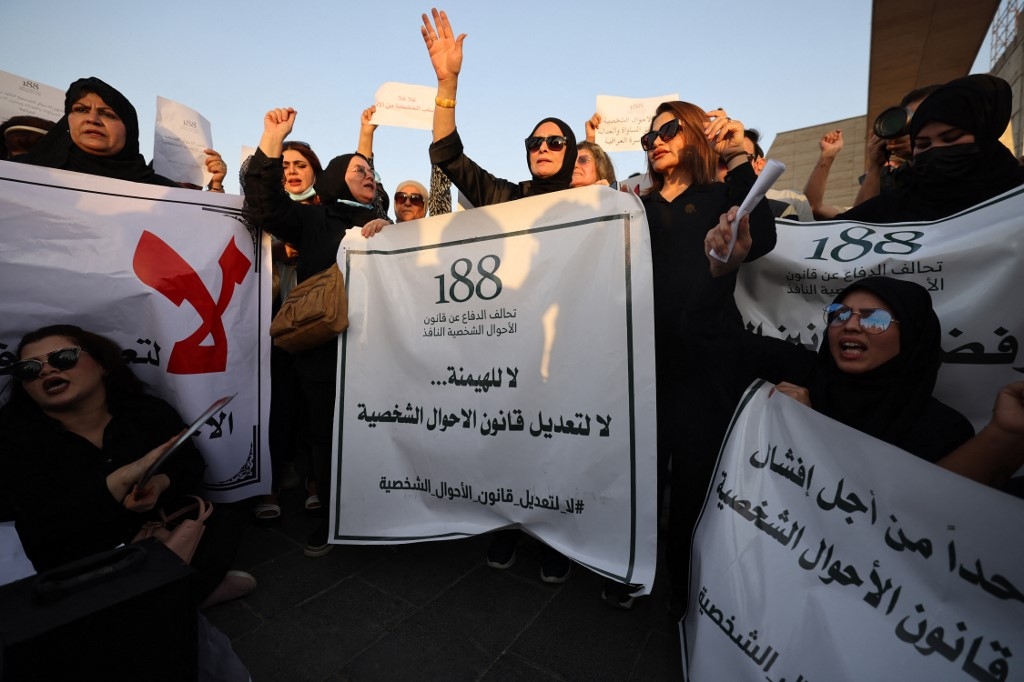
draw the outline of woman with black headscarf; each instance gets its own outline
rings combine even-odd
[[[526,157],[532,180],[516,183],[493,176],[465,155],[461,139],[456,129],[455,112],[458,78],[462,63],[462,44],[466,34],[455,37],[446,13],[432,9],[433,21],[424,13],[421,31],[438,80],[433,122],[433,142],[430,147],[431,163],[444,173],[474,207],[480,207],[570,189],[577,156],[577,143],[571,128],[558,118],[549,117],[540,121],[525,140]],[[487,565],[493,568],[506,569],[515,563],[519,531],[498,531],[487,552]],[[567,581],[571,571],[571,562],[567,557],[544,545],[542,551],[541,580],[555,584]]]
[[[282,157],[284,141],[294,126],[296,111],[290,107],[270,110],[264,118],[264,130],[258,148],[247,167],[243,178],[247,211],[254,224],[298,249],[296,282],[300,283],[335,263],[340,242],[348,229],[360,226],[363,236],[371,237],[390,221],[378,218],[373,203],[376,192],[376,184],[372,167],[365,157],[357,153],[335,157],[317,178],[314,187],[321,204],[307,205],[291,200],[282,183],[283,173]],[[337,343],[330,342],[295,355],[295,365],[309,414],[308,424],[316,478],[322,483],[330,480],[337,357]],[[326,518],[318,520],[305,549],[306,556],[319,557],[330,551]],[[318,490],[322,508],[329,509],[329,485],[321,485]]]
[[[425,13],[421,29],[438,81],[433,122],[433,142],[430,147],[431,164],[437,165],[474,207],[486,206],[570,188],[577,154],[577,143],[571,128],[561,120],[551,117],[539,121],[525,141],[527,161],[532,180],[516,183],[493,176],[465,155],[461,139],[456,129],[455,112],[458,78],[462,63],[462,44],[466,34],[455,37],[446,13],[433,9],[433,24]]]
[[[139,152],[139,125],[135,108],[119,91],[96,77],[78,79],[68,88],[65,98],[64,115],[50,131],[27,153],[18,158],[20,162],[137,182],[178,187],[178,183],[155,173]]]
[[[77,79],[68,89],[65,96],[65,114],[45,136],[28,152],[19,156],[15,160],[33,165],[55,168],[141,183],[177,187],[184,185],[154,172],[139,151],[139,124],[135,108],[118,90],[96,77]],[[223,180],[227,169],[219,154],[212,150],[207,150],[207,169],[214,175],[208,189],[223,193]]]
[[[951,81],[932,93],[919,105],[910,122],[910,134],[913,153],[913,169],[907,184],[898,191],[881,195],[838,215],[835,219],[882,223],[936,220],[952,215],[1023,184],[1024,175],[1016,158],[999,140],[1010,120],[1013,92],[1006,80],[986,74],[976,74]]]

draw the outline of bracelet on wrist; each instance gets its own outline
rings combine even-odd
[[[445,108],[454,108],[456,105],[456,99],[443,98],[439,97],[435,97],[435,104],[440,107]]]
[[[211,183],[207,186],[208,191],[219,193],[224,193],[225,191],[223,185],[215,186]]]

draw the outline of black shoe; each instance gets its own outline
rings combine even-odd
[[[570,578],[572,561],[569,558],[552,549],[547,548],[543,553],[540,575],[542,581],[551,584],[562,584]]]
[[[510,567],[515,563],[516,557],[516,547],[518,540],[518,531],[500,531],[494,534],[494,537],[487,551],[486,562],[487,566],[497,569],[506,569]]]
[[[622,610],[631,610],[635,599],[631,592],[633,588],[628,585],[609,582],[602,591],[601,597],[604,602],[613,607]]]
[[[324,556],[332,550],[333,546],[328,541],[328,524],[326,520],[322,522],[318,522],[313,531],[308,538],[306,546],[303,553],[307,557],[315,558]]]

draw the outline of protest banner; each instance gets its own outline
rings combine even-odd
[[[1011,654],[1024,650],[1024,550],[1006,534],[1024,524],[1024,502],[950,472],[821,415],[759,381],[752,384],[733,417],[694,536],[688,608],[680,627],[686,680],[774,681],[847,680],[995,680],[1020,679],[1011,669],[1021,665]]]
[[[649,236],[644,211],[636,196],[593,186],[392,226],[369,240],[349,234],[338,256],[348,286],[350,327],[340,340],[337,450],[332,481],[331,541],[338,543],[396,543],[455,538],[517,526],[598,573],[650,590],[656,563],[656,477],[652,295]]]
[[[1024,357],[1018,357],[1019,340],[1024,334],[1024,307],[1013,303],[1024,286],[1024,188],[1017,188],[961,213],[939,221],[881,225],[836,221],[805,223],[777,220],[778,242],[772,253],[741,267],[736,292],[737,303],[751,331],[817,348],[826,329],[821,310],[846,286],[867,276],[880,275],[915,281],[929,290],[942,327],[943,364],[934,395],[967,416],[977,428],[987,421],[996,391],[1003,385],[1024,378]]]
[[[204,495],[213,500],[230,502],[270,491],[269,456],[266,445],[266,415],[269,408],[269,246],[242,222],[240,197],[144,184],[0,161],[0,285],[7,294],[0,302],[0,370],[18,359],[13,353],[23,334],[46,325],[72,323],[117,341],[134,372],[189,423],[221,396],[238,394],[227,408],[211,416],[195,438],[207,464]],[[0,396],[11,378],[1,376]]]

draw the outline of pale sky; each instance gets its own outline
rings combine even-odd
[[[516,181],[528,178],[523,141],[538,120],[550,115],[564,119],[583,140],[584,122],[594,112],[596,95],[647,97],[671,92],[706,109],[724,107],[730,116],[762,131],[766,150],[776,133],[864,114],[866,107],[871,2],[867,0],[776,0],[733,0],[727,3],[630,3],[593,0],[587,2],[452,0],[445,6],[455,31],[467,33],[456,118],[468,155],[493,174]],[[139,111],[142,153],[150,160],[156,96],[172,99],[198,111],[211,122],[214,145],[229,163],[228,192],[238,192],[237,172],[242,145],[256,146],[266,110],[289,105],[299,110],[292,138],[310,142],[325,165],[332,157],[356,149],[361,111],[372,103],[380,83],[393,81],[434,86],[436,82],[419,30],[427,4],[398,0],[356,3],[333,0],[311,0],[286,4],[259,0],[181,1],[111,0],[101,3],[36,0],[4,3],[4,37],[0,44],[0,69],[63,90],[78,77],[97,76],[122,91]],[[390,195],[403,179],[429,180],[429,131],[379,127],[375,137],[375,164]],[[620,179],[644,167],[644,158],[640,151],[611,154]],[[987,38],[972,72],[988,70],[989,50]]]

